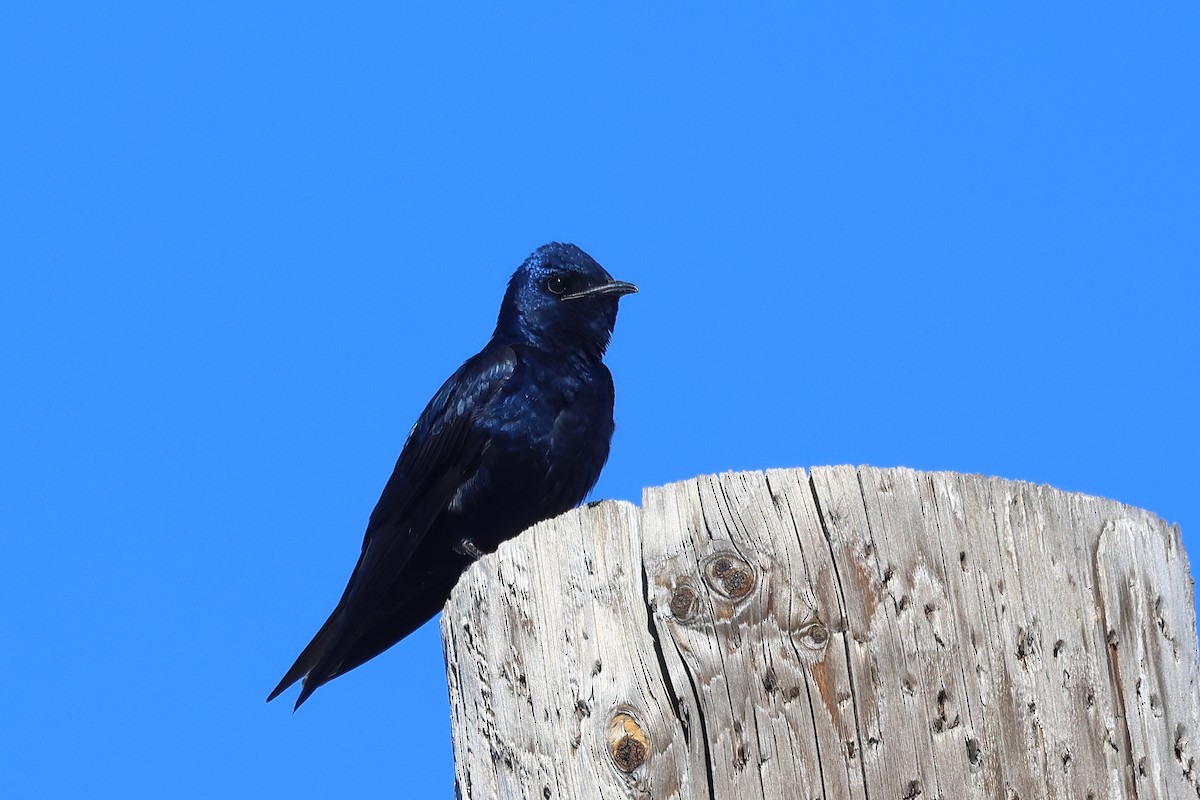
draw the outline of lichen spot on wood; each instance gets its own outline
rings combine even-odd
[[[705,580],[714,591],[730,600],[740,600],[747,596],[755,586],[755,577],[752,567],[744,560],[733,553],[723,552],[715,555],[708,560],[704,570]]]
[[[608,730],[611,757],[616,767],[624,773],[631,773],[645,762],[649,753],[650,739],[636,719],[626,711],[619,711],[611,719]]]

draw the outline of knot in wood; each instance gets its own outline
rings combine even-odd
[[[714,591],[730,600],[740,600],[747,596],[755,586],[755,575],[750,565],[740,557],[732,553],[717,553],[708,562],[704,571],[705,580]]]
[[[698,599],[696,592],[689,586],[681,585],[676,587],[672,594],[669,605],[672,616],[681,621],[688,621],[694,617],[697,609]]]
[[[650,739],[636,719],[627,712],[622,711],[615,714],[609,724],[608,735],[610,747],[610,755],[615,766],[624,773],[631,773],[644,763],[649,753]]]
[[[827,627],[819,618],[815,618],[803,625],[797,632],[800,643],[809,650],[818,651],[824,650],[829,640],[829,632]]]

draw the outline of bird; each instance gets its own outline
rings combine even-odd
[[[620,298],[639,291],[634,284],[617,280],[576,245],[552,242],[537,248],[510,277],[492,336],[480,352],[463,363],[436,392],[410,430],[394,468],[368,520],[359,558],[335,608],[268,697],[268,703],[303,678],[295,710],[319,687],[379,655],[439,613],[466,567],[525,529],[579,505],[592,490],[608,458],[613,431],[614,384],[603,359],[613,332]]]

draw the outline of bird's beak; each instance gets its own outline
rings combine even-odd
[[[587,297],[602,296],[621,296],[639,292],[638,288],[632,283],[615,280],[593,286],[586,289],[562,296],[562,300],[573,300]]]

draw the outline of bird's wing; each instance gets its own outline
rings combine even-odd
[[[482,414],[518,369],[519,361],[510,347],[489,347],[463,364],[435,394],[411,430],[394,469],[370,517],[360,557],[337,607],[268,699],[272,699],[305,674],[309,675],[297,705],[338,671],[340,661],[357,636],[350,627],[364,617],[364,612],[379,604],[402,571],[435,519],[450,503],[457,489],[474,473],[491,438]]]
[[[513,349],[506,347],[494,347],[485,350],[466,362],[441,388],[427,406],[410,433],[393,471],[370,517],[357,572],[365,569],[369,574],[361,577],[370,584],[380,582],[389,584],[407,561],[438,514],[446,509],[458,488],[475,472],[490,440],[488,421],[481,416],[517,370],[519,363]],[[387,569],[375,569],[375,565],[385,565]]]
[[[371,547],[380,530],[410,516],[418,506],[432,503],[440,510],[448,504],[451,495],[475,467],[489,439],[489,433],[479,417],[517,370],[518,359],[510,347],[493,347],[485,350],[466,362],[446,381],[429,403],[412,429],[380,498],[371,514],[363,545],[365,551]],[[450,484],[432,492],[439,483]]]

